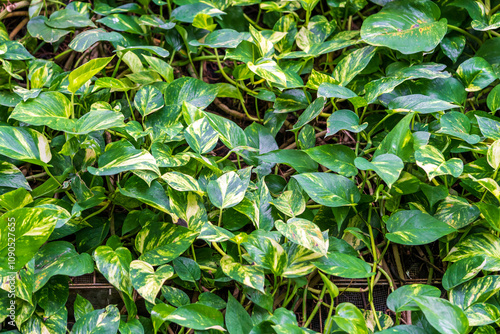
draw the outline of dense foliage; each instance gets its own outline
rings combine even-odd
[[[500,210],[500,118],[495,115],[500,106],[500,10],[499,0],[309,0],[287,1],[235,0],[161,0],[69,2],[48,0],[6,2],[0,12],[0,211],[0,320],[10,333],[213,333],[226,331],[230,334],[287,333],[496,333],[500,319]],[[97,271],[121,294],[120,305],[93,305],[81,295],[68,305],[70,279]],[[401,259],[419,253],[427,284],[410,284]],[[374,290],[384,280],[391,289],[385,313],[374,308]],[[368,292],[367,309],[335,299],[339,294]],[[333,278],[365,279],[365,287],[336,287]],[[311,326],[320,317],[319,329]]]

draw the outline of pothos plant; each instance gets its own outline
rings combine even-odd
[[[481,0],[327,0],[271,1],[249,0],[162,0],[70,2],[25,0],[7,4],[0,16],[4,23],[0,30],[0,155],[0,275],[0,319],[5,326],[0,331],[15,333],[186,333],[190,332],[269,333],[496,333],[500,318],[500,216],[500,119],[495,115],[500,106],[500,86],[496,86],[500,69],[500,1]],[[78,294],[71,315],[67,310],[69,279],[98,271],[120,293],[123,305],[93,305]],[[403,252],[420,252],[429,264],[428,284],[407,284],[401,261]],[[369,292],[366,310],[349,303],[335,303],[335,297],[345,292]],[[374,291],[381,279],[387,281],[391,290],[385,312],[375,310]],[[366,279],[366,288],[338,288],[332,278]],[[321,313],[321,328],[310,327]]]

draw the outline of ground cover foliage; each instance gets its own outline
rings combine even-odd
[[[27,0],[5,3],[0,12],[0,157],[0,275],[0,318],[5,332],[18,333],[231,333],[496,333],[500,319],[500,208],[500,117],[500,86],[496,86],[500,69],[500,1],[449,0],[328,0],[270,1],[248,0],[161,0],[72,2]],[[121,295],[121,303],[95,306],[79,294],[71,306],[68,301],[70,279],[95,272],[104,277]],[[401,262],[413,254],[418,254],[427,284],[410,284]],[[383,280],[388,286],[387,310],[375,310],[374,290]],[[368,293],[365,310],[336,298],[345,292]],[[332,279],[364,279],[365,287],[336,287]],[[15,305],[15,322],[11,321],[10,305]]]

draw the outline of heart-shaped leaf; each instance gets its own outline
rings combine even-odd
[[[233,207],[243,200],[248,183],[241,179],[237,173],[233,172],[230,172],[223,175],[216,180],[210,181],[207,186],[207,193],[212,203],[218,208],[223,209]]]
[[[328,274],[345,278],[366,278],[374,275],[369,264],[355,256],[334,252],[328,252],[327,256],[315,261],[314,264],[317,268]]]
[[[236,261],[231,257],[227,255],[221,259],[220,264],[223,271],[226,275],[238,282],[244,285],[260,291],[264,293],[264,273],[255,266],[249,265],[244,265]]]
[[[428,214],[418,210],[404,210],[394,213],[386,222],[387,229],[390,233],[386,233],[386,237],[393,242],[405,245],[423,245],[434,241],[446,235],[456,231],[453,227],[433,217]]]
[[[455,177],[459,177],[462,173],[463,169],[463,161],[457,158],[453,158],[446,160],[441,152],[433,146],[425,145],[417,150],[415,153],[416,164],[424,170],[427,174],[430,180],[437,176],[444,175],[451,175]]]
[[[412,298],[422,296],[435,297],[439,298],[441,295],[441,291],[436,287],[428,285],[420,284],[411,284],[402,286],[390,294],[387,299],[387,307],[395,312],[412,311],[419,311],[419,307]]]
[[[138,260],[135,260],[130,263],[130,276],[132,285],[142,297],[150,303],[155,304],[156,297],[164,282],[174,274],[174,271],[172,267],[168,265],[159,266],[156,271],[155,271],[152,265],[146,262]]]
[[[363,158],[359,157],[354,160],[356,167],[361,170],[373,170],[379,175],[381,179],[385,181],[390,188],[398,179],[401,172],[404,167],[403,161],[397,156],[393,154],[383,154],[373,158],[371,162]]]
[[[424,314],[426,318],[433,327],[443,333],[463,333],[467,331],[469,327],[469,323],[467,318],[463,311],[457,306],[444,299],[436,297],[421,296],[413,298]]]
[[[358,133],[364,130],[368,125],[368,123],[359,124],[359,118],[353,111],[349,110],[342,109],[334,112],[327,120],[327,132],[326,136],[334,135],[341,130],[346,130],[354,133]]]
[[[363,23],[361,29],[361,38],[369,44],[379,46],[385,46],[399,51],[405,54],[411,54],[423,51],[431,51],[440,43],[447,31],[447,21],[444,19],[439,20],[441,15],[439,7],[431,1],[420,1],[416,0],[408,1],[397,0],[389,3],[379,12],[368,17]]]
[[[100,246],[95,250],[93,255],[98,269],[110,283],[118,289],[126,294],[132,299],[133,288],[129,273],[130,265],[132,261],[132,256],[129,250],[124,247],[119,247],[115,250],[108,246]]]
[[[480,137],[474,134],[470,135],[471,126],[469,118],[462,113],[453,111],[447,113],[442,116],[440,120],[441,128],[436,132],[447,134],[451,136],[457,137],[465,141],[470,144],[475,144],[480,141]]]
[[[457,70],[457,74],[462,81],[465,87],[466,91],[473,92],[478,91],[486,87],[496,79],[497,77],[493,69],[489,63],[484,59],[480,57],[474,57],[465,61],[459,66]]]
[[[348,206],[357,203],[360,199],[360,194],[357,188],[353,182],[345,177],[339,175],[322,173],[304,173],[302,174],[293,176],[312,199],[316,202],[323,205],[331,207]]]
[[[163,107],[164,103],[163,95],[162,95],[161,91],[156,88],[152,86],[145,86],[140,89],[137,93],[134,98],[134,104],[136,108],[141,114],[143,117],[148,115],[154,112]]]
[[[280,220],[276,221],[275,224],[276,229],[284,236],[293,242],[298,244],[310,250],[321,254],[326,255],[328,247],[327,243],[324,239],[321,231],[317,225],[305,219],[299,218],[292,218],[285,223]]]
[[[4,155],[10,158],[19,160],[43,166],[47,166],[52,157],[50,150],[49,143],[46,137],[42,134],[36,131],[26,127],[20,127],[0,126],[0,154]]]

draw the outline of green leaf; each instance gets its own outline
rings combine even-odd
[[[245,35],[241,33],[231,29],[221,29],[212,32],[205,36],[202,42],[190,40],[189,44],[193,46],[205,46],[211,48],[236,48],[239,44],[245,37]]]
[[[463,162],[458,158],[452,158],[446,161],[443,155],[438,149],[433,146],[426,145],[421,147],[415,152],[415,156],[416,164],[424,170],[427,174],[430,180],[437,176],[444,175],[451,175],[454,177],[458,177],[462,174],[463,170]]]
[[[178,191],[191,191],[203,196],[205,193],[201,188],[197,180],[187,174],[183,174],[178,172],[173,171],[164,174],[160,177],[169,184],[169,186]]]
[[[53,315],[49,317],[45,317],[41,314],[37,313],[33,313],[34,309],[24,309],[19,311],[17,319],[21,318],[21,320],[25,320],[20,327],[20,332],[31,333],[47,333],[62,334],[66,333],[67,317],[67,310],[64,306],[58,313]],[[18,319],[16,322],[20,322]]]
[[[306,208],[306,204],[305,200],[300,191],[296,190],[288,190],[281,193],[279,197],[273,200],[272,203],[279,211],[283,213],[289,217],[295,217],[303,213]]]
[[[275,61],[268,58],[263,58],[254,63],[249,61],[247,64],[248,68],[257,75],[271,83],[275,83],[287,88],[287,81],[285,73],[283,71]]]
[[[470,144],[477,144],[480,140],[480,136],[473,134],[469,134],[471,129],[471,124],[469,118],[464,114],[460,112],[451,111],[443,115],[440,120],[441,128],[436,132],[447,134],[451,136],[457,137],[465,141]]]
[[[111,89],[112,92],[126,92],[134,88],[135,87],[133,83],[129,80],[127,78],[123,79],[118,79],[110,77],[103,77],[98,79],[97,79],[94,84],[94,89],[92,90],[96,91],[103,88],[107,88]]]
[[[482,134],[486,137],[491,139],[496,140],[500,139],[500,122],[497,121],[492,119],[475,115],[480,129]]]
[[[181,280],[196,283],[201,277],[201,271],[199,265],[193,260],[189,258],[183,257],[179,257],[173,260],[173,266],[177,274]]]
[[[476,276],[482,270],[486,263],[486,259],[482,256],[471,257],[462,259],[456,262],[449,266],[443,276],[442,283],[443,287],[447,290],[450,290],[455,287],[463,283],[468,281]]]
[[[93,29],[84,31],[75,36],[72,40],[69,45],[70,48],[78,52],[83,52],[88,49],[93,45],[98,42],[102,41],[113,42],[118,42],[124,39],[122,35],[114,31],[108,32],[105,30],[100,28],[98,29]]]
[[[243,306],[228,292],[228,299],[225,317],[226,328],[230,334],[249,334],[253,328],[253,324],[252,320],[250,316]]]
[[[465,36],[461,35],[453,35],[449,35],[444,37],[440,45],[441,49],[445,55],[455,63],[464,50],[466,44],[466,40]]]
[[[494,235],[486,233],[477,233],[469,235],[457,244],[451,249],[449,254],[445,257],[444,261],[456,262],[462,259],[480,256],[484,257],[486,259],[486,263],[483,268],[483,270],[492,271],[500,270],[500,239]]]
[[[412,134],[410,130],[410,124],[414,116],[414,113],[410,113],[402,119],[399,122],[384,138],[377,148],[374,154],[374,157],[384,154],[389,153],[396,155],[404,161],[402,162],[408,162],[413,152],[413,138]]]
[[[319,259],[313,262],[314,266],[315,266],[322,271],[328,274],[345,278],[366,278],[374,275],[369,264],[357,257],[347,254],[332,252],[328,252],[327,256]]]
[[[119,247],[114,250],[108,246],[98,246],[93,255],[98,269],[109,282],[119,290],[123,292],[132,298],[133,292],[133,288],[129,273],[130,268],[130,264],[132,261],[132,256],[129,250],[124,247]]]
[[[312,102],[300,116],[296,123],[294,125],[292,130],[296,130],[301,128],[308,123],[318,116],[322,111],[324,107],[326,100],[322,97],[318,97],[317,99]]]
[[[189,248],[196,237],[197,233],[182,226],[166,222],[148,222],[139,232],[135,239],[135,247],[140,254],[139,260],[147,262],[154,266],[161,265],[169,262],[181,255]]]
[[[119,331],[122,334],[144,334],[144,328],[140,321],[137,319],[132,319],[125,322],[124,320],[120,320]]]
[[[186,129],[184,133],[185,138],[189,146],[199,154],[204,154],[211,151],[216,145],[219,138],[219,134],[212,128],[206,117],[197,120],[189,125]]]
[[[170,55],[169,51],[161,47],[156,46],[144,45],[137,45],[135,46],[130,46],[116,50],[114,51],[117,52],[124,52],[138,50],[144,50],[163,58],[167,57]],[[127,16],[130,17],[132,16]]]
[[[134,98],[134,104],[136,108],[141,114],[144,117],[154,112],[163,107],[164,101],[162,93],[156,88],[152,86],[145,86],[140,89],[137,93]]]
[[[368,334],[369,332],[362,313],[357,307],[350,303],[340,303],[336,308],[336,314],[333,318],[333,321],[344,331],[351,334]]]
[[[11,210],[3,214],[0,218],[0,253],[1,257],[0,266],[0,272],[15,272],[22,268],[35,254],[38,250],[48,239],[59,219],[65,216],[64,210],[54,206],[54,208],[42,207],[28,207]],[[8,246],[12,243],[12,238],[14,238],[16,245],[14,252],[15,256],[15,263],[9,263],[7,254],[11,251]]]
[[[403,210],[395,213],[387,220],[386,225],[387,229],[390,233],[386,233],[386,238],[395,243],[406,245],[423,245],[434,241],[444,236],[456,231],[453,227],[433,217],[428,214],[418,210]]]
[[[447,223],[449,225],[457,229],[460,229],[470,224],[476,220],[479,216],[480,212],[476,206],[468,203],[466,199],[456,196],[447,196],[445,200],[440,203],[434,215],[434,218]]]
[[[361,38],[369,44],[379,46],[385,46],[399,51],[404,54],[411,54],[423,51],[427,52],[432,50],[440,43],[447,31],[447,21],[444,19],[439,20],[441,14],[438,5],[431,1],[423,0],[419,0],[403,1],[399,0],[388,3],[380,12],[370,15],[363,22],[361,29]]]
[[[489,276],[480,277],[467,282],[452,289],[449,293],[450,302],[458,306],[464,310],[475,304],[484,302],[488,300],[500,290],[500,276],[496,275],[487,275]]]
[[[70,30],[61,29],[57,29],[49,27],[46,23],[48,19],[44,16],[37,16],[32,18],[31,18],[27,25],[27,28],[30,35],[34,37],[42,40],[48,43],[53,43],[58,41],[64,36],[70,33]]]
[[[324,82],[319,86],[318,91],[318,97],[331,98],[340,98],[347,99],[352,98],[357,96],[356,94],[349,89],[336,84],[331,83],[327,82]]]
[[[350,53],[340,61],[334,69],[332,76],[340,85],[345,87],[348,84],[367,66],[375,54],[377,48],[372,46],[366,46]]]
[[[80,317],[73,326],[72,333],[77,334],[108,334],[117,333],[119,327],[120,321],[120,313],[117,307],[113,305],[109,305],[104,309],[96,310],[86,314]]]
[[[458,306],[454,305],[448,301],[437,297],[420,296],[413,298],[424,314],[426,318],[433,327],[441,333],[446,334],[454,334],[465,333],[468,331],[469,325],[467,318],[463,311]]]
[[[188,23],[192,23],[195,17],[201,13],[206,14],[212,17],[214,16],[225,15],[226,13],[216,8],[209,4],[203,3],[189,3],[178,7],[173,10],[171,14],[171,19],[174,19],[178,21]]]
[[[492,143],[488,149],[487,154],[487,159],[489,164],[492,168],[496,170],[499,168],[500,164],[500,140],[496,140],[496,141]]]
[[[17,189],[22,188],[30,191],[32,190],[27,181],[23,173],[14,165],[4,161],[0,163],[0,187],[13,188]]]
[[[314,90],[318,90],[319,87],[322,83],[327,82],[333,84],[337,84],[338,82],[337,80],[326,74],[324,74],[313,69],[312,68],[311,74],[310,74],[307,82],[306,87]],[[337,66],[335,69],[339,68]]]
[[[221,312],[211,307],[205,305],[199,304],[192,304],[180,307],[176,309],[166,317],[166,320],[173,322],[181,326],[197,330],[206,330],[210,329],[219,330],[224,330],[224,318]]]
[[[140,22],[136,16],[130,16],[123,14],[116,13],[116,14],[107,15],[107,16],[96,21],[103,24],[108,27],[116,31],[132,33],[133,34],[143,34],[143,31],[140,25]]]
[[[374,102],[378,96],[385,93],[389,93],[393,91],[395,87],[408,80],[421,78],[428,79],[450,78],[450,74],[446,72],[442,72],[446,67],[445,65],[433,63],[423,63],[402,68],[397,62],[398,65],[395,70],[390,72],[390,76],[375,80],[368,83],[365,86],[366,93],[365,98],[368,103]],[[451,77],[451,83],[449,80],[445,83],[455,86],[463,87],[458,81],[454,81]],[[424,95],[433,95],[436,90],[434,90]],[[438,89],[442,89],[442,83],[444,82],[439,82],[441,85],[437,84]],[[446,91],[442,95],[448,96],[450,92]],[[442,98],[444,100],[448,99]]]
[[[143,56],[154,71],[155,71],[163,77],[168,84],[174,80],[173,69],[168,63],[162,60],[157,58],[144,55]]]
[[[415,325],[400,325],[385,329],[377,333],[384,334],[427,334],[427,332],[423,329],[422,328]]]
[[[492,204],[484,203],[479,202],[481,203],[476,203],[476,205],[479,209],[481,213],[484,217],[486,221],[490,224],[491,227],[497,231],[500,231],[500,209],[499,207]]]
[[[19,160],[43,166],[48,166],[48,162],[52,159],[48,140],[44,135],[36,131],[26,127],[22,127],[0,126],[0,154],[4,155],[10,158]]]
[[[174,271],[172,267],[168,265],[159,266],[156,271],[155,271],[152,265],[146,262],[138,260],[135,260],[130,263],[130,276],[132,285],[142,297],[150,303],[155,304],[156,297],[164,282],[174,274]]]
[[[75,250],[74,246],[70,243],[65,241],[55,241],[46,244],[35,254],[35,278],[33,284],[33,292],[35,292],[41,288],[52,277],[56,275],[79,276],[92,273],[94,270],[94,264],[90,255],[86,253],[78,254]]]
[[[496,85],[489,93],[487,97],[487,105],[490,110],[490,111],[494,112],[500,109],[500,85]]]
[[[247,146],[247,138],[243,130],[235,123],[225,118],[209,113],[205,112],[205,118],[209,121],[210,125],[215,131],[219,133],[219,138],[228,148],[233,149],[237,147],[243,146]]]
[[[223,175],[216,180],[210,181],[207,186],[207,192],[211,202],[217,207],[221,209],[231,208],[241,202],[245,196],[245,192],[249,184],[236,173],[231,171]]]
[[[67,301],[69,292],[68,278],[63,276],[57,276],[49,280],[46,285],[35,294],[37,303],[44,311],[44,317],[50,317],[54,315],[59,313],[64,307]]]
[[[74,303],[73,307],[74,313],[75,321],[78,321],[81,317],[90,312],[94,311],[94,309],[92,305],[88,300],[81,296],[81,295],[77,294]]]
[[[60,10],[56,11],[51,14],[49,19],[45,22],[47,26],[59,29],[74,28],[95,27],[94,23],[89,19],[87,15],[78,12],[69,8],[67,8]]]
[[[264,293],[264,273],[259,269],[255,266],[251,265],[244,265],[236,261],[228,255],[225,255],[220,261],[220,265],[224,273],[232,279],[244,285],[260,291]]]
[[[248,241],[243,243],[251,258],[260,266],[271,271],[275,275],[282,275],[287,263],[287,256],[282,246],[273,239],[267,237],[263,237],[255,235],[250,235]]]
[[[387,299],[387,307],[394,312],[413,311],[418,311],[419,307],[413,300],[414,297],[425,296],[431,297],[435,297],[439,298],[441,294],[439,288],[433,286],[421,284],[412,284],[406,285],[400,287],[390,294]]]
[[[317,163],[313,160],[305,153],[303,151],[288,149],[284,150],[275,150],[259,156],[259,159],[265,162],[274,164],[276,163],[285,164],[290,166],[300,173],[305,173],[310,172],[317,171],[318,167]]]
[[[353,150],[347,146],[335,144],[328,144],[326,145],[322,145],[311,148],[304,151],[306,153],[315,161],[331,170],[340,174],[346,177],[350,177],[356,175],[358,171],[354,164],[356,156]]]
[[[314,252],[326,255],[328,247],[321,231],[317,225],[305,219],[299,218],[291,218],[285,223],[279,219],[275,223],[276,229],[285,237],[291,241],[300,245]]]
[[[143,149],[135,149],[132,145],[127,142],[115,142],[108,145],[105,153],[100,156],[98,162],[100,168],[88,167],[88,170],[91,174],[100,176],[117,174],[121,172],[132,170],[148,170],[160,175],[160,173],[153,156],[147,151]]]
[[[371,160],[373,161],[370,162],[363,158],[359,157],[354,160],[356,167],[361,170],[373,170],[379,175],[381,179],[385,181],[389,187],[397,181],[404,166],[403,161],[397,156],[393,154],[381,154]]]
[[[360,199],[360,192],[352,181],[343,176],[333,174],[321,173],[304,173],[299,175],[294,175],[293,178],[297,180],[302,187],[313,200],[318,203],[326,206],[333,207],[348,206],[357,203]]]
[[[476,303],[470,307],[465,310],[465,313],[468,319],[469,326],[482,326],[494,323],[500,320],[500,311],[497,306],[491,304],[485,303]]]
[[[68,90],[74,94],[77,90],[95,75],[101,71],[112,59],[114,57],[110,57],[106,58],[99,58],[93,59],[83,65],[72,71],[69,75],[69,81]]]
[[[459,66],[457,70],[457,74],[465,86],[465,90],[469,92],[473,92],[478,91],[486,87],[491,83],[496,80],[497,77],[493,69],[489,63],[484,59],[480,57],[474,57],[465,61]]]
[[[167,213],[170,213],[169,199],[165,192],[165,191],[158,181],[152,181],[150,186],[137,176],[133,176],[128,179],[123,187],[119,187],[120,193],[126,196],[137,199],[155,208]]]
[[[432,113],[442,111],[460,107],[456,105],[433,97],[420,94],[410,94],[412,95],[401,96],[394,98],[388,105],[389,109],[401,111],[415,111],[424,114]]]
[[[354,112],[350,110],[343,109],[335,111],[332,115],[328,117],[327,122],[327,132],[326,136],[334,135],[338,132],[342,130],[346,130],[354,133],[358,133],[364,130],[368,125],[368,123],[359,124],[359,118]]]
[[[12,112],[11,117],[15,119],[32,125],[47,126],[55,130],[76,134],[85,134],[114,127],[125,127],[123,122],[124,116],[119,112],[111,110],[92,110],[77,120],[70,118],[72,111],[71,102],[62,94],[58,92],[45,92],[40,94],[37,98],[29,100],[25,102],[20,102]]]

